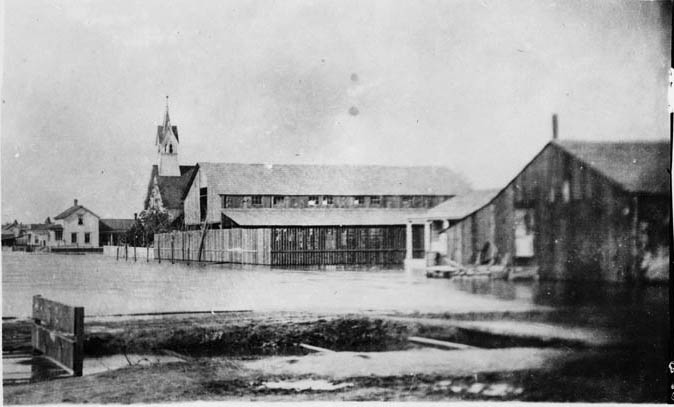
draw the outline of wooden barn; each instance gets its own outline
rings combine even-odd
[[[469,191],[469,186],[459,175],[444,167],[342,166],[332,165],[275,165],[219,163],[197,163],[184,198],[184,221],[187,229],[228,228],[265,229],[270,233],[270,263],[274,265],[388,264],[403,265],[406,250],[405,225],[407,217],[416,216],[456,195]]]
[[[650,272],[651,264],[668,264],[671,229],[670,142],[590,142],[553,140],[504,188],[491,197],[486,193],[487,202],[474,201],[469,213],[458,219],[451,211],[452,201],[447,202],[450,212],[443,216],[441,207],[431,210],[423,219],[411,218],[409,222],[427,225],[429,243],[438,235],[445,234],[441,240],[446,242],[445,256],[468,265],[487,241],[502,255],[509,253],[515,265],[538,265],[542,279],[598,280],[620,282],[641,280]]]

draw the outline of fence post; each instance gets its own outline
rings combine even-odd
[[[161,264],[161,238],[155,234],[154,243],[156,244],[157,248],[158,263]]]
[[[125,261],[128,261],[128,243],[125,243]]]
[[[117,246],[116,249],[116,259],[118,262],[119,258],[119,246]]]
[[[172,234],[171,239],[171,263],[174,264],[174,237]]]

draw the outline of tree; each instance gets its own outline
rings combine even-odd
[[[140,213],[134,226],[129,231],[128,238],[133,239],[137,242],[149,243],[153,242],[154,234],[168,232],[170,228],[169,216],[167,211],[154,208],[148,208]],[[130,242],[134,240],[129,240]]]

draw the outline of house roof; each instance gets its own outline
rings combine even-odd
[[[38,231],[57,230],[61,230],[64,228],[60,225],[56,224],[29,224],[27,228],[31,231]]]
[[[671,146],[668,141],[636,142],[591,142],[564,140],[554,140],[553,143],[615,182],[628,192],[661,194],[670,192],[670,162]]]
[[[206,176],[209,188],[213,188],[218,194],[312,195],[456,195],[469,191],[470,187],[464,177],[445,167],[424,166],[410,167],[370,165],[314,165],[211,163],[197,163]]]
[[[180,166],[181,176],[158,176],[158,165],[153,165],[151,176],[145,203],[145,207],[147,208],[153,185],[153,181],[156,175],[163,205],[166,209],[183,209],[183,198],[186,194],[196,166]]]
[[[403,225],[407,223],[407,219],[414,216],[419,216],[425,212],[424,208],[406,209],[393,209],[389,208],[383,209],[361,208],[357,209],[339,208],[322,209],[318,208],[289,209],[283,208],[276,209],[230,209],[222,210],[222,214],[240,226],[255,226],[259,227],[278,226],[320,226],[361,225],[365,226],[382,225]]]
[[[130,229],[135,223],[135,219],[99,219],[99,231],[103,232],[114,231],[126,231]]]
[[[85,210],[89,212],[96,217],[100,219],[100,217],[96,214],[87,208],[82,205],[73,205],[58,215],[53,218],[56,219],[64,219],[70,216],[76,212],[81,209]]]
[[[489,203],[500,191],[500,189],[491,189],[487,190],[477,190],[469,192],[465,194],[456,196],[428,210],[423,217],[425,219],[442,219],[455,220],[462,219]]]

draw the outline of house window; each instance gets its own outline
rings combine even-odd
[[[83,225],[83,215],[78,215],[78,225]]]
[[[323,199],[323,205],[332,205],[334,202],[333,196],[324,196]]]
[[[221,208],[223,208],[223,209],[228,207],[227,200],[228,197],[226,195],[222,195],[220,196],[221,200]]]
[[[84,243],[87,244],[91,243],[90,238],[90,233],[88,232],[87,231],[84,235]]]
[[[73,244],[77,243],[77,233],[71,233],[71,243],[73,243]]]
[[[319,197],[317,196],[309,196],[308,201],[308,206],[315,206],[317,205],[319,201]]]
[[[410,196],[402,196],[401,199],[401,203],[403,208],[407,208],[411,207],[412,199],[412,197]]]
[[[55,230],[55,240],[58,241],[63,240],[63,232],[61,230],[57,230],[56,232]]]
[[[364,197],[365,196],[355,196],[354,199],[354,206],[361,206],[363,205],[365,200]]]
[[[381,202],[381,197],[379,196],[371,196],[370,199],[370,206],[380,206]]]
[[[285,197],[283,196],[274,196],[273,199],[273,206],[282,206],[284,203]]]
[[[562,187],[562,192],[563,200],[566,204],[570,201],[571,197],[570,184],[569,180],[564,180]]]
[[[262,196],[260,195],[253,195],[252,198],[252,205],[254,206],[258,206],[258,207],[262,205]]]
[[[38,236],[35,236],[34,243],[37,244],[39,243]]]

